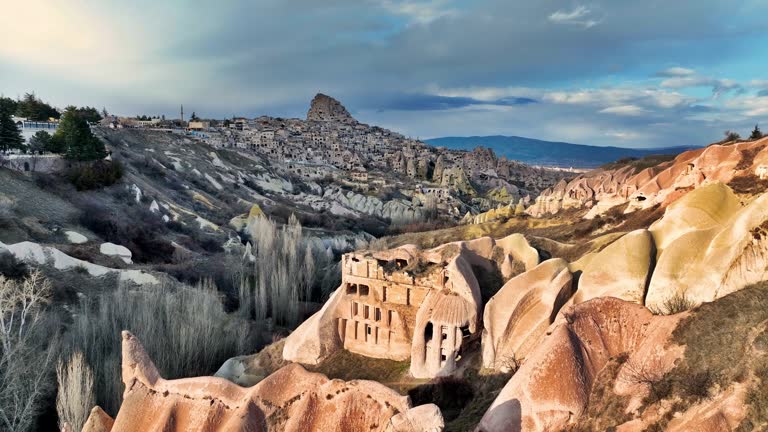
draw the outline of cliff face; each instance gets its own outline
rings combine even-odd
[[[555,186],[542,192],[535,202],[527,211],[530,215],[538,217],[573,208],[590,210],[586,217],[593,217],[617,205],[628,204],[627,212],[653,207],[658,204],[665,206],[691,190],[707,183],[716,182],[728,183],[738,177],[765,176],[768,168],[768,137],[756,141],[709,146],[705,148],[681,153],[674,160],[637,171],[634,165],[629,165],[615,169],[593,171],[566,182],[562,181]]]
[[[356,123],[356,121],[341,103],[337,100],[321,93],[318,93],[311,102],[310,108],[307,114],[307,121],[314,121],[339,122],[344,123]]]

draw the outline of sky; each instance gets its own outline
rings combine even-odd
[[[587,144],[644,147],[703,145],[720,139],[726,129],[748,135],[754,125],[768,120],[768,0],[602,0],[590,2],[549,0],[169,0],[0,0],[0,93],[14,98],[30,91],[60,108],[70,104],[103,107],[117,115],[161,115],[177,118],[180,105],[204,118],[269,115],[304,118],[313,95],[319,91],[339,99],[358,120],[424,139],[443,136],[510,135]]]

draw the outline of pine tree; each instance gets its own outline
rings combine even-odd
[[[93,135],[87,122],[83,117],[79,115],[75,107],[69,106],[63,115],[56,132],[52,143],[61,149],[66,155],[67,159],[79,161],[90,161],[102,159],[106,157],[107,153],[103,143]]]
[[[755,127],[750,136],[750,140],[756,140],[760,139],[764,136],[759,127],[756,123]]]
[[[18,127],[11,117],[11,112],[6,108],[0,108],[0,150],[6,152],[11,149],[24,148],[24,140]]]

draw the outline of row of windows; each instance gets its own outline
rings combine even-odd
[[[361,304],[353,301],[351,313],[352,317],[361,317],[361,315],[363,319],[371,319],[371,310],[373,310],[373,320],[379,322],[377,321],[382,321],[382,308],[378,307],[374,307],[366,304]],[[394,310],[386,310],[387,321],[385,322],[389,325],[391,325],[394,314]]]

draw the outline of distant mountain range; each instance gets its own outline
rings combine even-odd
[[[638,149],[615,147],[606,147],[547,141],[515,136],[472,136],[470,137],[444,137],[425,140],[429,144],[435,146],[461,150],[471,150],[479,146],[491,148],[497,155],[529,164],[564,167],[593,168],[627,157],[634,157],[641,158],[649,155],[668,154],[676,154],[699,147],[673,147],[642,149]]]

